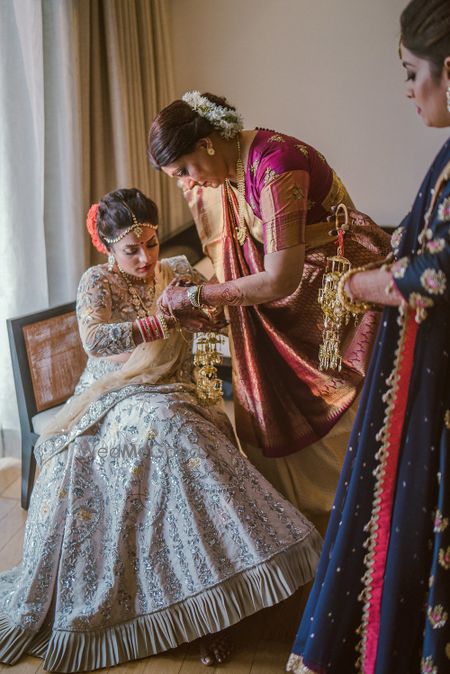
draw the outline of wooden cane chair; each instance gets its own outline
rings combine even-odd
[[[80,340],[75,311],[75,302],[67,304],[29,315],[7,320],[7,325],[22,437],[22,463],[21,506],[27,510],[34,482],[36,463],[34,455],[34,446],[44,426],[72,394],[86,363],[87,359]]]

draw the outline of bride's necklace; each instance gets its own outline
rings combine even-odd
[[[148,282],[146,279],[140,279],[125,272],[117,265],[120,274],[124,280],[127,286],[133,306],[137,314],[138,318],[143,318],[150,315],[150,311],[155,297],[156,287],[155,279],[153,279],[151,283],[147,285],[148,292],[147,293],[147,305],[142,299],[137,288],[133,284],[133,282],[141,285]]]
[[[246,206],[245,193],[245,173],[241,153],[240,141],[238,135],[237,140],[237,150],[236,173],[238,204],[238,212],[239,222],[235,224],[236,237],[241,247],[245,243],[248,233],[247,227],[245,221],[244,215]],[[227,197],[233,212],[233,206],[231,196],[231,187],[230,182],[227,178],[225,181],[225,188],[227,192]]]

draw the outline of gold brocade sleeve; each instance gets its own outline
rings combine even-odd
[[[303,170],[285,172],[275,178],[266,185],[261,192],[260,199],[260,210],[263,223],[263,234],[264,252],[267,254],[305,243],[305,230],[308,208],[308,196],[310,177],[308,172]]]

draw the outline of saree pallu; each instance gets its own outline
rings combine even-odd
[[[340,374],[319,371],[318,354],[322,338],[323,316],[317,300],[327,257],[337,253],[335,243],[327,240],[328,222],[306,224],[306,251],[302,280],[295,292],[288,297],[263,305],[243,307],[228,307],[233,354],[234,393],[236,405],[236,422],[238,435],[243,443],[258,447],[266,457],[283,457],[293,454],[326,435],[355,400],[365,373],[377,324],[376,314],[368,313],[356,328],[351,324],[344,330],[342,347],[343,365]],[[264,270],[264,250],[256,239],[249,235],[241,248],[234,234],[238,217],[237,199],[234,190],[229,200],[223,190],[223,209],[224,225],[222,247],[224,281],[235,280]],[[347,238],[345,252],[355,267],[380,258],[386,251],[386,237],[377,227],[354,227]]]

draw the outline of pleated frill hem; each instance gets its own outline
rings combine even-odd
[[[124,662],[142,658],[174,648],[181,644],[224,629],[262,609],[277,604],[292,595],[298,588],[312,579],[316,570],[322,542],[320,535],[314,529],[305,538],[254,567],[243,571],[195,595],[161,610],[115,625],[90,631],[54,630],[51,626],[34,633],[11,624],[5,615],[0,615],[0,662],[13,665],[25,653],[43,658],[45,671],[68,673],[87,671],[116,665]]]

